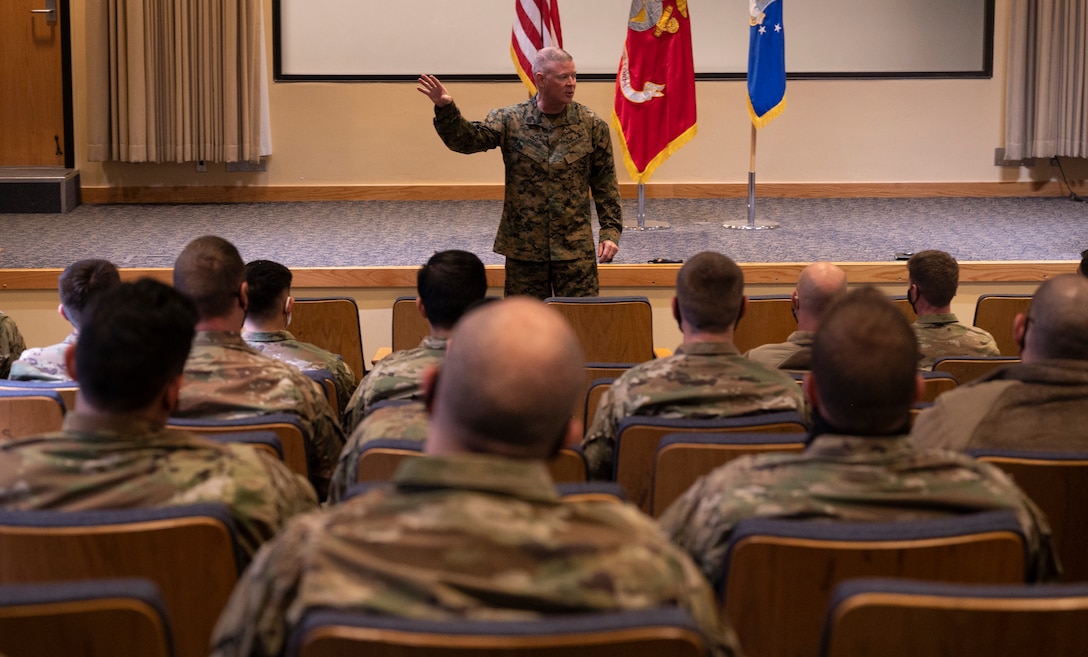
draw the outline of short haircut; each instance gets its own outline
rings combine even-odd
[[[538,50],[534,56],[532,62],[533,73],[543,72],[543,70],[551,64],[563,64],[573,61],[573,57],[566,51],[560,48],[554,47],[546,47]]]
[[[957,261],[948,253],[937,250],[923,250],[913,255],[907,262],[908,273],[911,283],[917,285],[919,294],[931,305],[940,307],[949,305],[957,293],[959,272]]]
[[[196,309],[188,298],[166,284],[147,278],[131,283],[123,283],[93,300],[87,310],[76,348],[76,371],[81,393],[94,408],[112,412],[126,412],[144,408],[160,394],[169,382],[182,374],[194,334],[197,320]]]
[[[189,243],[176,260],[174,268],[174,286],[193,301],[202,319],[226,316],[233,308],[245,278],[245,268],[244,263],[236,247],[223,238],[209,235],[198,238]]]
[[[824,417],[838,429],[866,435],[877,435],[904,430],[907,426],[916,390],[918,347],[915,335],[904,315],[877,289],[868,286],[843,295],[829,307],[816,332],[812,349],[811,369]]]
[[[743,299],[744,276],[740,267],[730,258],[717,252],[705,251],[696,254],[681,267],[676,280],[676,296],[680,314],[685,323],[702,332],[724,332],[735,325],[739,317]]]
[[[1088,360],[1088,278],[1074,274],[1064,274],[1043,282],[1035,292],[1028,315],[1031,321],[1024,340],[1030,345],[1033,355],[1040,358]]]
[[[98,295],[119,285],[121,281],[118,269],[113,263],[102,259],[83,259],[72,264],[63,271],[58,280],[58,293],[68,319],[77,330],[81,323],[83,313],[90,301]]]
[[[247,315],[264,321],[271,318],[283,311],[283,307],[278,303],[283,293],[290,289],[293,277],[291,271],[284,265],[268,260],[256,260],[246,264],[245,271],[247,286],[248,305],[246,311]]]
[[[487,289],[485,266],[475,254],[461,250],[447,250],[435,253],[417,273],[417,290],[429,323],[437,328],[450,329],[455,325],[469,307],[485,297]]]

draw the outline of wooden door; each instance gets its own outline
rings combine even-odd
[[[56,11],[51,15],[31,11],[46,9],[47,0],[3,0],[0,4],[0,127],[0,166],[62,166],[75,161],[64,157],[70,146],[67,142],[65,129],[64,26],[68,4],[61,0],[55,0]]]

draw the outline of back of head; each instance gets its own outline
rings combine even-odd
[[[958,284],[958,263],[950,254],[937,250],[924,250],[914,254],[908,261],[907,265],[910,282],[917,285],[919,293],[927,302],[934,306],[941,307],[949,305],[957,292]]]
[[[1088,278],[1088,249],[1081,252],[1081,260],[1077,272],[1082,275]]]
[[[286,266],[272,261],[264,260],[255,260],[245,265],[245,275],[247,284],[248,304],[246,314],[260,320],[268,320],[284,310],[280,300],[282,295],[290,289],[292,281],[292,273]]]
[[[677,302],[681,318],[687,325],[700,332],[723,333],[734,327],[739,317],[743,299],[744,278],[742,270],[733,260],[717,252],[705,251],[692,256],[681,268],[677,276],[676,289]]]
[[[81,395],[93,406],[104,411],[125,412],[144,408],[158,396],[170,381],[181,375],[192,342],[197,316],[192,302],[170,286],[150,279],[142,279],[134,283],[124,283],[96,298],[89,306],[76,348],[76,369]]]
[[[549,66],[555,64],[564,64],[568,62],[573,61],[573,57],[566,51],[557,47],[546,47],[538,50],[532,60],[533,73],[542,72]]]
[[[1029,323],[1024,337],[1025,345],[1025,360],[1043,358],[1088,360],[1088,278],[1073,274],[1065,274],[1053,278],[1041,284],[1034,295],[1028,315]]]
[[[805,267],[798,278],[797,291],[799,309],[816,318],[820,318],[828,306],[836,299],[847,291],[847,278],[845,272],[836,265],[826,262],[816,262]]]
[[[867,287],[846,294],[829,307],[816,332],[812,349],[812,375],[818,395],[821,415],[837,429],[861,435],[879,435],[904,430],[909,422],[909,414],[916,390],[918,348],[914,332],[901,312],[878,289]]]
[[[65,314],[74,327],[80,328],[83,313],[90,301],[98,295],[115,287],[120,284],[119,270],[112,262],[100,259],[84,259],[74,263],[64,270],[58,280],[58,290],[61,303],[64,308]]]
[[[582,386],[584,358],[578,338],[562,316],[539,301],[523,297],[512,297],[502,301],[486,304],[466,315],[454,331],[434,392],[431,427],[432,433],[438,431],[461,451],[496,454],[517,458],[544,459],[555,453],[566,434],[574,405]]]
[[[221,317],[229,313],[233,308],[245,278],[245,265],[236,247],[225,239],[215,236],[203,236],[190,242],[176,260],[174,268],[174,286],[193,301],[201,319]]]
[[[461,250],[448,250],[435,253],[417,273],[417,290],[429,323],[438,328],[451,329],[470,306],[484,298],[487,290],[486,272],[483,264],[475,254]]]

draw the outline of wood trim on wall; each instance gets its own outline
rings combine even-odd
[[[405,200],[424,201],[463,200],[499,200],[503,198],[503,184],[487,184],[397,185],[376,185],[286,186],[176,186],[154,187],[82,187],[82,202],[95,204],[118,203],[225,203],[371,200]],[[809,183],[758,183],[757,194],[761,197],[796,198],[859,198],[870,197],[893,198],[922,197],[1008,197],[1065,196],[1066,190],[1060,181],[1051,180],[1026,182]],[[747,183],[661,183],[645,185],[646,198],[742,198],[747,196]],[[620,183],[621,195],[626,198],[637,198],[637,184]],[[1074,183],[1074,191],[1083,194],[1088,193],[1088,185]]]
[[[292,267],[294,287],[323,289],[373,289],[396,288],[415,290],[417,267]],[[1059,274],[1076,272],[1078,261],[1017,261],[1011,262],[973,261],[960,263],[960,282],[1039,283]],[[601,288],[672,288],[681,264],[652,265],[633,265],[611,264],[599,267]],[[849,283],[853,285],[907,283],[905,262],[874,262],[870,263],[836,263],[846,271]],[[36,269],[0,269],[0,291],[19,290],[56,290],[61,268],[40,268]],[[794,284],[806,263],[741,263],[746,284]],[[131,268],[121,270],[122,280],[135,280],[142,277],[151,277],[166,283],[172,283],[172,268]],[[501,265],[486,266],[488,286],[502,288],[504,281],[504,271]]]

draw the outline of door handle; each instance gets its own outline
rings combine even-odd
[[[45,0],[45,9],[34,9],[30,10],[32,14],[47,14],[47,24],[55,25],[57,21],[57,9],[56,0]]]

